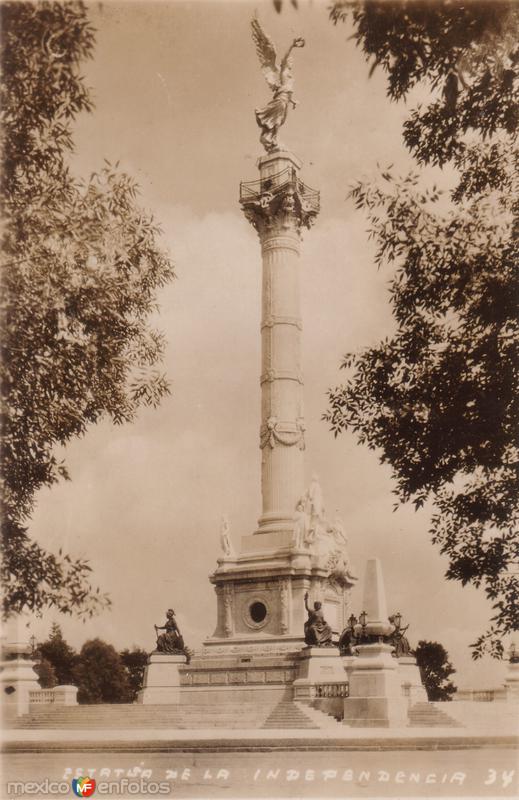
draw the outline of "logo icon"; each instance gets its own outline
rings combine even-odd
[[[95,779],[87,777],[80,777],[72,780],[72,787],[74,792],[77,797],[84,798],[91,797],[94,793],[96,784]]]

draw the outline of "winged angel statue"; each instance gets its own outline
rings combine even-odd
[[[286,119],[289,105],[295,108],[298,102],[293,99],[293,84],[291,51],[297,47],[302,47],[306,44],[303,38],[295,38],[278,67],[277,62],[277,56],[272,40],[263,32],[258,19],[254,17],[251,22],[252,30],[252,35],[260,62],[262,71],[269,87],[273,92],[273,99],[262,109],[256,109],[255,114],[257,122],[262,132],[259,139],[268,153],[280,148],[277,138],[278,130],[284,123]]]

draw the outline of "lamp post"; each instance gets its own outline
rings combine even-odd
[[[366,611],[362,611],[362,612],[359,616],[359,622],[361,626],[361,641],[364,641],[367,634],[367,613]]]
[[[399,612],[398,612],[393,615],[393,617],[394,625],[397,631],[401,628],[402,614]]]

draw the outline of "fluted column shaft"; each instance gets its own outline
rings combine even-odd
[[[299,236],[289,219],[286,229],[280,232],[265,231],[262,238],[263,282],[261,405],[261,430],[264,437],[270,436],[262,450],[262,523],[275,522],[276,518],[293,519],[297,501],[302,495],[304,486],[303,435],[303,379],[301,369],[301,328],[299,286]]]
[[[255,193],[241,198],[245,214],[257,230],[261,244],[263,273],[262,280],[261,359],[261,414],[260,443],[262,454],[262,512],[257,533],[262,533],[293,528],[296,506],[304,491],[304,448],[303,381],[301,365],[301,331],[299,258],[301,224],[308,224],[308,215],[303,208],[298,175],[301,164],[291,153],[278,151],[259,159],[260,181]]]

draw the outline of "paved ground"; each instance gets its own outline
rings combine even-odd
[[[463,728],[354,728],[342,725],[334,725],[320,730],[265,730],[212,728],[208,729],[113,729],[13,729],[3,732],[4,747],[11,752],[37,752],[42,750],[77,751],[97,750],[101,742],[105,751],[125,752],[166,750],[170,752],[184,750],[191,752],[202,751],[281,749],[369,749],[385,750],[404,749],[463,749],[471,747],[519,747],[519,733],[493,728],[474,730]]]
[[[300,798],[437,798],[517,797],[519,792],[517,751],[512,748],[388,751],[320,751],[195,753],[167,752],[115,753],[111,752],[65,753],[9,753],[4,760],[2,800],[17,797],[74,797],[70,787],[72,776],[85,774],[95,778],[99,784],[93,797],[146,798],[152,796],[183,798]],[[14,786],[9,793],[7,785],[9,781],[41,782],[31,793],[15,794]],[[61,783],[54,793],[47,791],[46,780]],[[103,791],[100,782],[113,784]]]

